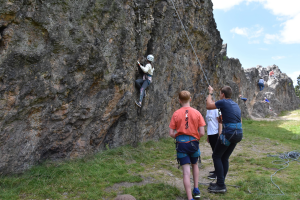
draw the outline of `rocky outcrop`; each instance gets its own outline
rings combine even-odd
[[[233,99],[238,102],[242,109],[244,118],[253,113],[252,107],[257,101],[256,75],[260,73],[257,69],[252,72],[255,76],[245,74],[238,59],[229,59],[226,55],[226,45],[222,50],[222,40],[213,17],[211,0],[175,0],[177,8],[203,67],[203,72],[198,64],[176,14],[171,0],[98,0],[40,1],[26,0],[22,1],[0,0],[0,151],[0,174],[22,172],[38,162],[48,159],[54,160],[79,157],[105,149],[150,140],[155,140],[168,135],[168,126],[172,113],[179,108],[178,92],[185,89],[192,93],[192,105],[205,115],[205,100],[208,86],[204,74],[208,77],[208,82],[216,89],[225,84],[229,85],[234,89]],[[144,100],[142,110],[135,107],[134,100],[138,99],[139,92],[135,87],[134,82],[140,75],[135,60],[141,60],[150,53],[155,56],[153,82],[147,90],[147,96]],[[250,99],[246,105],[237,97],[241,93]],[[280,92],[277,86],[274,90]],[[280,109],[290,108],[282,106]]]
[[[255,68],[246,69],[245,72],[247,79],[253,83],[253,87],[256,87],[253,91],[255,95],[249,102],[249,107],[251,111],[251,115],[254,117],[264,118],[270,116],[276,116],[281,112],[287,110],[293,110],[298,109],[300,104],[300,100],[295,94],[294,86],[293,85],[293,81],[284,73],[282,73],[278,66],[274,65],[264,68],[259,65]],[[263,77],[265,81],[265,88],[261,91],[258,90],[257,84],[259,77]],[[276,78],[269,77],[269,73],[273,70]],[[265,96],[270,102],[270,105],[263,102]]]
[[[233,93],[232,99],[238,103],[241,109],[243,118],[263,118],[276,116],[282,112],[282,111],[299,109],[300,103],[300,99],[296,96],[292,80],[284,73],[282,73],[278,66],[274,65],[264,68],[259,65],[256,67],[247,69],[243,69],[241,64],[238,59],[230,58],[227,57],[227,44],[224,44],[219,56],[218,62],[219,64],[217,68],[221,67],[222,69],[218,70],[217,76],[221,80],[223,80],[221,85],[223,84],[231,86],[234,92]],[[260,91],[258,85],[257,86],[258,81],[262,76],[265,81],[265,86],[264,90]],[[245,104],[239,97],[239,94],[248,99]],[[272,77],[269,77],[269,74],[273,69],[276,79]],[[269,104],[263,102],[265,96],[271,103]]]
[[[205,107],[206,83],[170,0],[122,0],[111,1],[107,0],[65,1],[34,1],[30,0],[18,1],[0,0],[0,30],[1,34],[0,51],[0,91],[1,96],[0,121],[0,173],[21,172],[46,159],[75,158],[104,149],[149,140],[154,140],[168,135],[168,125],[173,111],[179,107],[177,97],[179,90],[186,89],[193,93],[193,106],[204,113]],[[179,0],[176,5],[206,73],[214,75],[215,57],[221,50],[222,42],[213,17],[211,0],[195,0],[191,1]],[[153,84],[149,88],[141,110],[137,109],[133,101],[138,98],[138,91],[133,84],[139,75],[136,61],[151,53],[155,56]]]

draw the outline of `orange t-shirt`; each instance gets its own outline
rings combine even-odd
[[[174,130],[178,130],[175,136],[176,137],[180,135],[189,135],[194,137],[200,140],[199,131],[198,133],[198,128],[206,125],[206,124],[200,112],[197,110],[191,107],[182,107],[173,113],[169,127]]]

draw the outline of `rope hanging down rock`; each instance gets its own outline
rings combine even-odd
[[[200,66],[204,76],[208,85],[210,85],[206,76],[203,69],[201,64],[196,53],[192,44],[185,28],[178,12],[175,5],[173,0],[171,0],[174,8],[179,19],[183,28],[188,39],[194,53],[196,57],[197,61]]]

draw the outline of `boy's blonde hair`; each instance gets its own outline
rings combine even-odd
[[[180,99],[182,103],[187,103],[190,99],[191,95],[189,91],[184,91],[186,90],[182,91],[179,93],[179,99]]]

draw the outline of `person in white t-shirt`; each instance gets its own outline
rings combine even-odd
[[[214,109],[212,110],[207,110],[206,118],[207,128],[207,141],[210,145],[212,149],[213,152],[215,147],[215,146],[219,136],[221,134],[222,130],[222,125],[223,124],[219,123],[219,117],[220,115],[218,109]],[[216,176],[215,171],[209,171],[210,175],[207,177],[210,179],[216,179]]]

